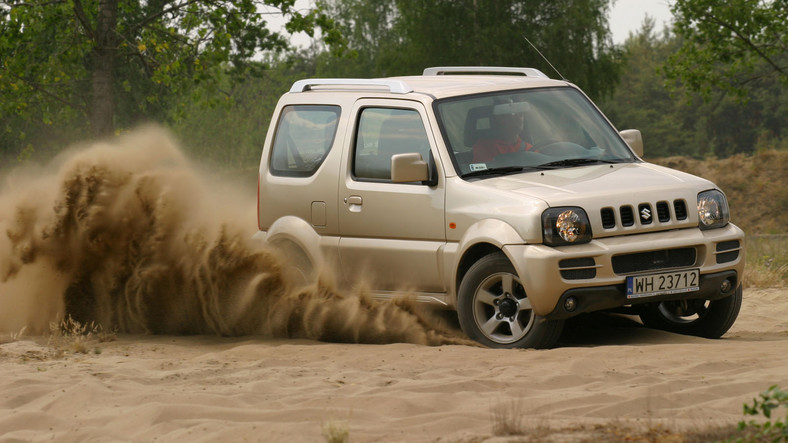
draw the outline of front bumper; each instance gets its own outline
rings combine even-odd
[[[713,300],[727,297],[734,294],[739,283],[737,272],[732,270],[702,275],[700,281],[700,289],[693,292],[627,299],[625,284],[608,286],[570,289],[563,294],[552,312],[545,316],[548,320],[562,320],[586,312],[591,312],[616,308],[623,306],[675,300],[688,300],[692,299]],[[725,279],[730,282],[729,291],[723,292],[720,289]],[[569,298],[573,298],[573,308],[570,310],[565,307]]]
[[[517,270],[535,314],[553,319],[567,318],[578,314],[649,302],[682,299],[709,299],[722,298],[731,294],[740,283],[744,269],[744,233],[732,223],[722,228],[704,231],[695,228],[612,237],[596,239],[587,244],[557,247],[542,245],[506,245],[503,249]],[[661,272],[678,268],[667,262],[666,267],[622,272],[620,265],[614,271],[614,258],[620,263],[622,258],[634,254],[688,249],[694,251],[694,262],[682,264],[681,269],[699,269],[701,277],[700,290],[690,293],[656,296],[639,299],[626,299],[626,277],[633,274]],[[566,266],[562,270],[562,265],[575,262],[592,264],[584,266],[589,275],[579,274],[566,278]],[[730,279],[734,286],[730,293],[720,293],[720,286],[725,279]],[[568,297],[575,297],[576,306],[571,312],[563,308]],[[733,250],[721,248],[736,242],[739,246]]]

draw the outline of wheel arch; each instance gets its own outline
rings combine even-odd
[[[460,242],[458,258],[452,281],[453,289],[453,300],[456,304],[459,286],[462,280],[471,266],[482,257],[497,252],[503,252],[513,265],[515,262],[505,247],[508,244],[523,244],[524,240],[511,225],[501,220],[493,219],[485,219],[474,224],[465,232]]]
[[[477,243],[473,245],[464,252],[458,263],[454,282],[455,288],[459,288],[460,283],[470,267],[482,257],[502,250],[499,247],[490,243],[483,242],[485,243]],[[457,290],[455,289],[455,299]]]
[[[270,227],[265,236],[265,241],[272,246],[285,247],[294,247],[299,249],[305,256],[313,266],[323,262],[323,255],[320,249],[321,239],[320,235],[305,221],[299,217],[291,216],[286,216],[276,220]]]

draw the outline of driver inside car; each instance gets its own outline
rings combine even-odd
[[[497,155],[521,151],[530,151],[534,146],[522,140],[521,136],[524,126],[524,113],[529,106],[527,102],[516,103],[505,102],[493,105],[490,121],[492,133],[490,137],[478,140],[473,146],[473,163],[479,163],[488,162],[494,159]]]

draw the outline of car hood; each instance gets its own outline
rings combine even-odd
[[[645,232],[696,227],[698,222],[696,208],[698,192],[716,188],[711,182],[695,176],[644,162],[607,165],[595,165],[524,173],[476,181],[474,184],[489,189],[485,193],[491,200],[494,193],[509,202],[518,201],[527,206],[538,201],[549,207],[580,207],[586,212],[596,238]],[[490,210],[491,213],[505,213],[509,210]],[[513,219],[509,222],[515,225],[521,223]]]
[[[596,165],[525,173],[485,179],[476,182],[477,185],[496,189],[543,200],[550,206],[570,205],[575,206],[605,206],[654,200],[685,198],[689,201],[694,201],[698,192],[715,187],[711,182],[695,176],[648,163],[626,163],[628,164]]]

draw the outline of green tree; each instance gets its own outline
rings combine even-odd
[[[704,101],[701,95],[680,84],[670,87],[664,73],[664,67],[683,41],[668,29],[659,34],[654,32],[654,20],[647,19],[640,30],[628,38],[623,46],[625,56],[620,85],[609,99],[600,102],[600,106],[619,129],[638,128],[643,134],[646,157],[650,158],[677,155],[699,157],[712,156],[725,157],[738,153],[751,153],[758,149],[784,145],[788,134],[788,92],[773,76],[749,86],[748,100],[743,101],[723,90],[713,90]]]
[[[265,20],[269,14],[283,14],[287,19],[286,30],[291,33],[302,31],[312,35],[318,27],[330,46],[341,42],[332,21],[319,6],[304,14],[294,9],[295,0],[161,0],[139,1],[99,0],[2,0],[0,6],[0,112],[6,133],[13,132],[12,123],[31,122],[70,124],[89,127],[95,136],[111,134],[117,126],[123,127],[141,120],[166,118],[184,98],[216,102],[221,95],[220,88],[250,75],[259,75],[265,66],[254,58],[263,51],[278,51],[288,47],[288,40],[281,34],[267,29]]]
[[[651,18],[647,17],[639,31],[630,35],[623,45],[624,59],[619,86],[610,98],[600,102],[600,106],[615,125],[620,129],[636,128],[642,131],[645,147],[645,156],[650,158],[677,155],[697,156],[704,147],[702,143],[701,117],[697,113],[697,103],[673,97],[666,86],[664,77],[658,69],[677,48],[678,42],[667,29],[660,34],[655,33],[655,21]]]
[[[527,42],[526,37],[570,80],[578,84],[593,96],[601,96],[612,91],[616,79],[619,53],[612,44],[607,19],[610,0],[381,0],[368,2],[359,0],[333,0],[328,3],[331,14],[338,21],[352,48],[358,55],[354,62],[325,60],[320,68],[329,75],[356,70],[357,75],[372,76],[419,74],[425,67],[440,65],[499,65],[536,67],[552,77],[557,76],[552,69]]]
[[[671,8],[675,19],[674,25],[675,33],[683,39],[679,49],[666,64],[665,71],[672,80],[682,83],[690,90],[699,92],[707,97],[716,89],[732,91],[742,97],[746,96],[752,85],[769,78],[776,78],[784,84],[788,84],[788,0],[732,0],[728,1],[706,0],[676,0]]]
[[[209,163],[214,170],[243,170],[255,172],[255,178],[260,156],[260,152],[267,134],[274,109],[281,95],[287,91],[296,80],[316,76],[314,68],[314,54],[302,52],[265,61],[271,66],[266,72],[265,76],[233,84],[228,89],[231,105],[227,107],[205,107],[195,103],[185,106],[183,117],[172,123],[172,127],[188,152],[203,162]]]

